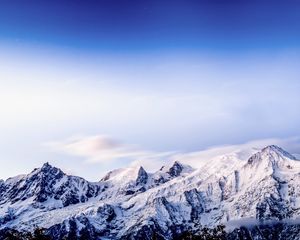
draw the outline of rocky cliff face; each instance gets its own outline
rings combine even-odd
[[[274,239],[294,239],[287,236],[299,236],[298,218],[300,213],[300,163],[293,156],[277,146],[268,146],[250,157],[247,161],[236,159],[229,162],[235,167],[221,168],[216,168],[216,172],[212,171],[209,165],[205,165],[199,169],[194,169],[176,161],[172,166],[166,166],[154,173],[148,173],[141,167],[114,170],[106,175],[101,181],[94,183],[89,182],[80,177],[70,176],[47,163],[27,175],[22,175],[0,182],[0,230],[9,229],[17,229],[21,231],[32,231],[35,226],[46,228],[48,233],[55,239],[75,239],[81,235],[86,236],[90,239],[152,239],[154,231],[157,238],[166,239],[174,239],[177,235],[186,230],[197,229],[201,226],[213,227],[219,224],[225,224],[227,232],[231,232],[230,239],[237,239],[242,235],[247,239],[264,239],[262,233],[270,232],[269,224],[280,224],[281,230]],[[224,165],[225,156],[220,164]],[[253,228],[259,224],[260,228]],[[214,167],[219,164],[214,162]]]

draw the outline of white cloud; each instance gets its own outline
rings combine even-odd
[[[296,156],[300,156],[300,137],[298,137],[283,139],[274,138],[251,141],[243,144],[217,146],[199,151],[182,153],[175,152],[155,152],[141,149],[135,145],[124,144],[109,137],[104,135],[94,135],[96,136],[74,137],[62,141],[50,142],[46,144],[50,148],[55,151],[61,152],[73,156],[78,156],[84,158],[89,163],[113,163],[127,158],[130,166],[142,166],[149,171],[157,171],[162,165],[170,164],[176,160],[191,166],[197,168],[210,161],[213,161],[221,156],[235,154],[240,160],[247,160],[252,154],[269,145],[277,145]]]
[[[92,163],[103,162],[107,162],[125,158],[128,159],[141,159],[145,160],[154,159],[172,154],[173,153],[165,152],[157,153],[155,152],[142,150],[134,145],[124,144],[111,138],[107,136],[101,135],[94,135],[96,136],[73,137],[63,141],[59,141],[46,143],[46,145],[55,151],[59,151],[67,154],[75,156],[84,157],[88,162]]]
[[[200,168],[203,164],[214,161],[226,155],[235,155],[239,159],[243,160],[247,160],[251,155],[265,147],[271,145],[276,145],[282,148],[295,156],[300,160],[300,137],[294,137],[292,138],[281,139],[277,138],[263,139],[251,141],[242,144],[230,145],[216,146],[205,149],[200,151],[181,153],[177,153],[171,154],[165,158],[155,158],[150,161],[147,159],[137,159],[130,164],[135,165],[139,165],[144,166],[147,170],[154,171],[158,169],[163,165],[170,164],[175,161],[178,161],[189,165],[195,168]]]
[[[133,145],[123,144],[107,147],[91,147],[88,142],[94,140],[88,138],[75,138],[52,143],[53,153],[39,151],[38,146],[49,139],[60,139],[74,133],[88,134],[92,132],[100,132],[146,146],[146,149],[161,149],[166,152],[172,149],[202,149],[211,145],[244,141],[251,138],[259,139],[268,136],[288,136],[300,134],[299,122],[300,90],[298,61],[300,56],[297,51],[279,53],[272,56],[255,53],[232,56],[191,53],[170,55],[166,53],[139,55],[89,55],[77,57],[66,52],[48,50],[40,52],[34,48],[19,49],[0,46],[0,115],[0,147],[1,153],[0,164],[8,167],[10,172],[3,168],[0,172],[2,178],[28,171],[42,161],[57,159],[58,166],[98,180],[100,171],[132,164],[141,164],[152,170],[176,158],[183,158],[188,162],[197,165],[199,157],[194,161],[192,157],[198,153],[172,154],[148,151]],[[70,164],[68,155],[62,160],[58,152],[62,152],[71,156],[79,156],[90,162],[101,162],[98,169],[91,167],[78,159],[77,164]],[[210,149],[200,153],[201,158],[207,159],[214,152]],[[298,148],[297,143],[291,142],[286,149],[295,153]],[[116,161],[126,157],[126,161]],[[285,148],[285,144],[276,143]],[[221,150],[215,149],[216,155]]]
[[[276,145],[293,154],[297,157],[300,156],[300,137],[289,138],[281,139],[277,138],[263,139],[256,140],[241,144],[231,145],[216,146],[200,151],[188,153],[181,154],[177,154],[171,157],[174,162],[176,160],[190,165],[197,168],[201,166],[205,162],[213,161],[218,158],[224,155],[230,155],[234,154],[239,158],[237,159],[246,160],[254,153],[269,145]]]

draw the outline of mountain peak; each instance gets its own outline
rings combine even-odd
[[[100,181],[111,181],[116,183],[118,182],[122,184],[129,183],[127,182],[134,181],[140,181],[137,179],[143,178],[147,178],[148,176],[147,172],[145,171],[143,167],[139,166],[134,166],[126,168],[121,168],[113,170],[107,173]]]
[[[40,172],[45,174],[46,175],[52,175],[56,176],[57,175],[61,176],[64,175],[64,172],[60,169],[51,165],[51,164],[48,163],[50,162],[45,162],[42,166],[42,167],[37,169],[32,173],[36,173]]]
[[[180,175],[183,169],[183,168],[182,164],[177,161],[175,161],[172,166],[169,170],[168,172],[171,176],[176,177]]]
[[[53,168],[53,166],[48,163],[50,162],[46,162],[42,165],[41,170],[47,170]]]
[[[261,153],[272,153],[272,152],[283,156],[293,160],[297,160],[296,159],[294,156],[283,149],[276,145],[270,145],[266,147],[261,150]]]
[[[183,167],[183,164],[176,160],[175,162],[174,160],[173,166],[179,166]]]
[[[182,163],[178,161],[174,161],[173,165],[169,168],[167,172],[170,176],[175,177],[177,177],[183,174],[184,173],[189,173],[193,171],[194,170],[191,166],[183,164]]]
[[[281,161],[286,159],[293,160],[297,160],[294,156],[289,153],[281,148],[275,145],[270,145],[266,147],[265,147],[260,151],[251,156],[248,160],[248,164],[254,165],[252,164],[257,163],[264,161],[262,160],[266,160],[263,162],[267,162],[269,163],[270,161],[274,163],[276,162],[277,163]]]
[[[138,175],[136,181],[136,185],[142,184],[146,184],[148,179],[148,175],[147,173],[142,166],[140,168],[139,166]]]

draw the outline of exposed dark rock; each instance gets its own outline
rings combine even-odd
[[[143,167],[140,167],[138,173],[138,175],[136,181],[136,185],[141,185],[146,184],[148,179],[148,175],[146,171],[145,171]]]
[[[170,168],[168,172],[170,176],[175,177],[179,176],[181,173],[183,169],[183,167],[179,162],[175,161],[172,167]]]
[[[197,189],[192,189],[192,190],[184,192],[185,197],[187,201],[190,205],[192,209],[191,214],[191,220],[194,221],[195,221],[200,218],[201,212],[202,214],[205,210],[203,196],[202,198],[201,193],[198,192]]]
[[[99,207],[97,211],[97,212],[101,218],[105,219],[107,222],[111,222],[116,216],[116,214],[113,207],[111,205],[107,204],[104,205]]]

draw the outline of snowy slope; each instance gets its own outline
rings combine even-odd
[[[177,161],[169,166],[164,166],[155,173],[147,173],[142,166],[115,170],[110,172],[97,183],[91,183],[79,177],[68,176],[59,169],[46,164],[27,175],[22,175],[0,182],[0,229],[13,228],[32,231],[35,226],[47,228],[49,233],[56,239],[60,239],[71,234],[75,236],[84,233],[97,239],[101,237],[108,239],[149,239],[154,230],[166,239],[173,239],[175,234],[189,228],[195,228],[206,225],[212,227],[220,223],[230,226],[233,222],[236,226],[245,219],[252,219],[258,222],[292,220],[300,217],[300,163],[293,156],[276,146],[268,146],[246,158],[239,152],[230,153],[216,158],[208,162],[204,160],[200,168],[196,169]]]

